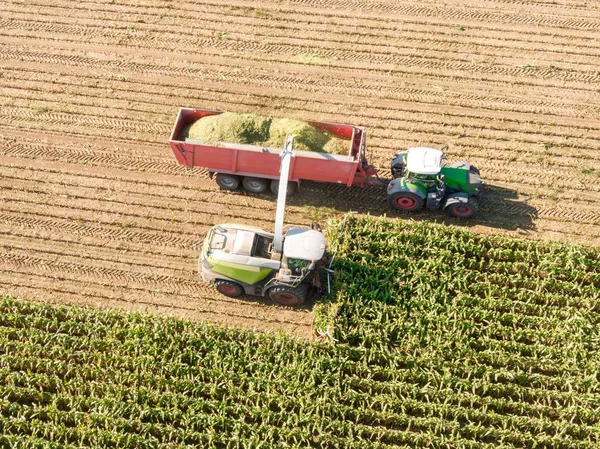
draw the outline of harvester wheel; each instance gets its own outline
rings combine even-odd
[[[479,208],[477,199],[474,197],[469,197],[467,203],[453,203],[445,207],[445,211],[449,216],[464,219],[474,217],[477,213]]]
[[[423,208],[423,199],[416,194],[409,192],[398,192],[388,196],[388,200],[391,206],[395,209],[403,211],[414,211]]]
[[[269,290],[269,297],[275,302],[284,306],[296,306],[304,303],[308,296],[309,284],[301,284],[294,288],[287,286],[278,286],[274,287]]]
[[[269,183],[268,179],[253,177],[244,177],[242,182],[244,189],[248,192],[257,194],[264,193],[268,189]]]
[[[215,287],[217,291],[226,296],[231,297],[238,297],[242,295],[244,291],[243,287],[239,284],[235,282],[227,280],[220,279],[215,281]]]
[[[240,181],[239,176],[223,173],[219,173],[216,177],[216,182],[222,189],[227,190],[235,190],[239,187]]]
[[[290,196],[294,194],[297,189],[297,183],[292,181],[290,181],[289,183],[288,181],[286,196]],[[279,187],[279,180],[277,179],[273,179],[270,184],[270,188],[271,192],[275,195],[278,195]]]

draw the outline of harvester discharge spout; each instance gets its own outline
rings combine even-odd
[[[282,253],[283,241],[283,230],[285,206],[287,194],[287,189],[290,165],[293,154],[292,148],[293,142],[293,135],[287,134],[283,152],[281,154],[281,159],[279,185],[275,221],[275,234],[273,242],[273,249],[278,253]]]

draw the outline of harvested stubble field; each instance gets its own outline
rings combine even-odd
[[[287,310],[258,299],[228,300],[201,283],[195,272],[197,246],[211,225],[227,220],[273,228],[274,198],[220,191],[202,170],[186,171],[176,163],[166,142],[178,107],[183,106],[363,125],[368,129],[369,159],[386,175],[390,155],[409,146],[448,144],[450,160],[469,160],[480,168],[489,189],[478,220],[460,225],[482,233],[518,235],[534,239],[554,239],[600,246],[600,102],[599,79],[600,4],[595,2],[484,0],[463,0],[440,6],[435,0],[358,2],[353,0],[219,1],[170,2],[151,0],[78,1],[7,0],[0,2],[0,283],[2,293],[48,301],[147,310],[251,328],[275,328],[306,337],[312,335],[311,309]],[[313,216],[352,210],[402,220],[406,217],[389,211],[382,191],[306,183],[287,208],[286,221],[301,224]],[[441,215],[425,213],[410,217],[420,221],[445,221]]]

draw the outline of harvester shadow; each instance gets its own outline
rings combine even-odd
[[[298,310],[302,310],[311,311],[315,305],[316,299],[312,298],[305,301],[303,304],[295,306],[284,306],[276,303],[267,296],[262,297],[258,296],[247,295],[243,295],[238,297],[230,300],[234,301],[239,302],[246,304],[257,304],[265,306],[271,306],[283,309]]]

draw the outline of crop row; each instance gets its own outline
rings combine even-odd
[[[0,376],[4,381],[0,390],[0,425],[6,446],[36,447],[36,442],[51,440],[68,446],[179,447],[198,445],[206,447],[373,447],[532,447],[537,444],[560,448],[592,448],[598,441],[594,393],[532,390],[539,400],[523,402],[482,391],[494,387],[487,378],[462,379],[454,377],[457,389],[442,384],[453,376],[433,373],[423,357],[407,354],[403,357],[374,349],[341,345],[308,344],[288,338],[254,334],[166,319],[44,306],[5,298],[0,304]]]

